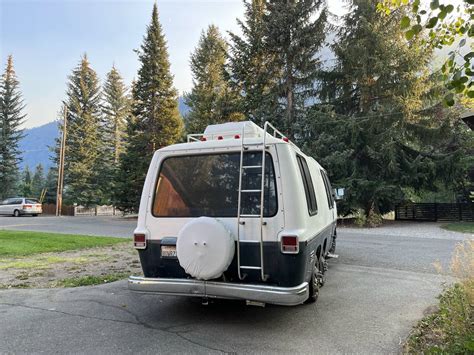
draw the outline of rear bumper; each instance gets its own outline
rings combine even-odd
[[[264,285],[217,282],[209,281],[204,281],[189,279],[157,278],[151,278],[131,276],[128,281],[129,289],[138,292],[169,295],[174,295],[196,297],[203,297],[247,300],[273,304],[290,306],[304,303],[308,297],[308,283],[306,282],[294,287],[280,287]]]

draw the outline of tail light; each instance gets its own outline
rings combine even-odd
[[[299,252],[299,248],[298,237],[296,236],[282,236],[281,241],[281,251],[282,253],[291,254],[296,254]]]
[[[223,136],[218,136],[217,139],[219,140],[223,140]]]
[[[30,208],[32,208],[32,205],[23,205],[23,207],[22,205],[23,209]]]
[[[145,249],[146,247],[146,234],[136,233],[134,235],[134,247],[138,249]]]

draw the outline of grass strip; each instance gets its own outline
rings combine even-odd
[[[447,230],[459,232],[464,233],[474,233],[474,222],[458,222],[454,223],[450,223],[444,225],[441,227]]]
[[[60,287],[75,287],[97,285],[113,282],[127,278],[131,274],[123,272],[121,273],[115,273],[106,275],[94,276],[87,276],[68,278],[59,281],[57,285]]]
[[[473,299],[474,289],[474,279],[469,282],[457,283],[444,291],[439,297],[439,306],[437,311],[421,320],[414,329],[404,346],[403,353],[408,354],[474,354],[474,304],[471,303]]]
[[[50,252],[58,252],[83,249],[96,247],[107,246],[131,241],[127,238],[122,238],[95,236],[90,236],[70,234],[64,234],[44,232],[22,231],[0,230],[0,257],[18,257]]]

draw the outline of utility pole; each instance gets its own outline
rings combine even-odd
[[[66,104],[64,107],[64,114],[63,129],[59,155],[58,177],[57,186],[56,211],[56,216],[60,216],[62,208],[62,198],[64,178],[64,172],[65,150],[66,146],[67,124],[67,118],[68,110]]]

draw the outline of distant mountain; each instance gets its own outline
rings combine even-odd
[[[23,170],[27,165],[32,171],[39,164],[41,163],[46,171],[52,166],[52,162],[50,159],[52,153],[49,148],[55,145],[55,139],[59,136],[59,132],[57,122],[51,122],[44,125],[37,127],[24,130],[24,137],[20,142],[19,148],[23,153],[23,160],[20,166],[20,170]],[[180,113],[184,116],[189,111],[189,107],[184,102],[184,98],[179,96],[178,103]]]
[[[50,122],[50,123],[37,127],[24,130],[24,137],[20,142],[19,148],[23,153],[23,160],[20,166],[21,171],[27,165],[32,171],[40,162],[46,171],[52,166],[52,162],[49,157],[52,153],[49,148],[55,145],[55,139],[59,136],[57,122]]]
[[[178,106],[180,114],[184,117],[189,111],[190,110],[189,106],[186,105],[184,101],[184,97],[180,96],[178,99]]]

